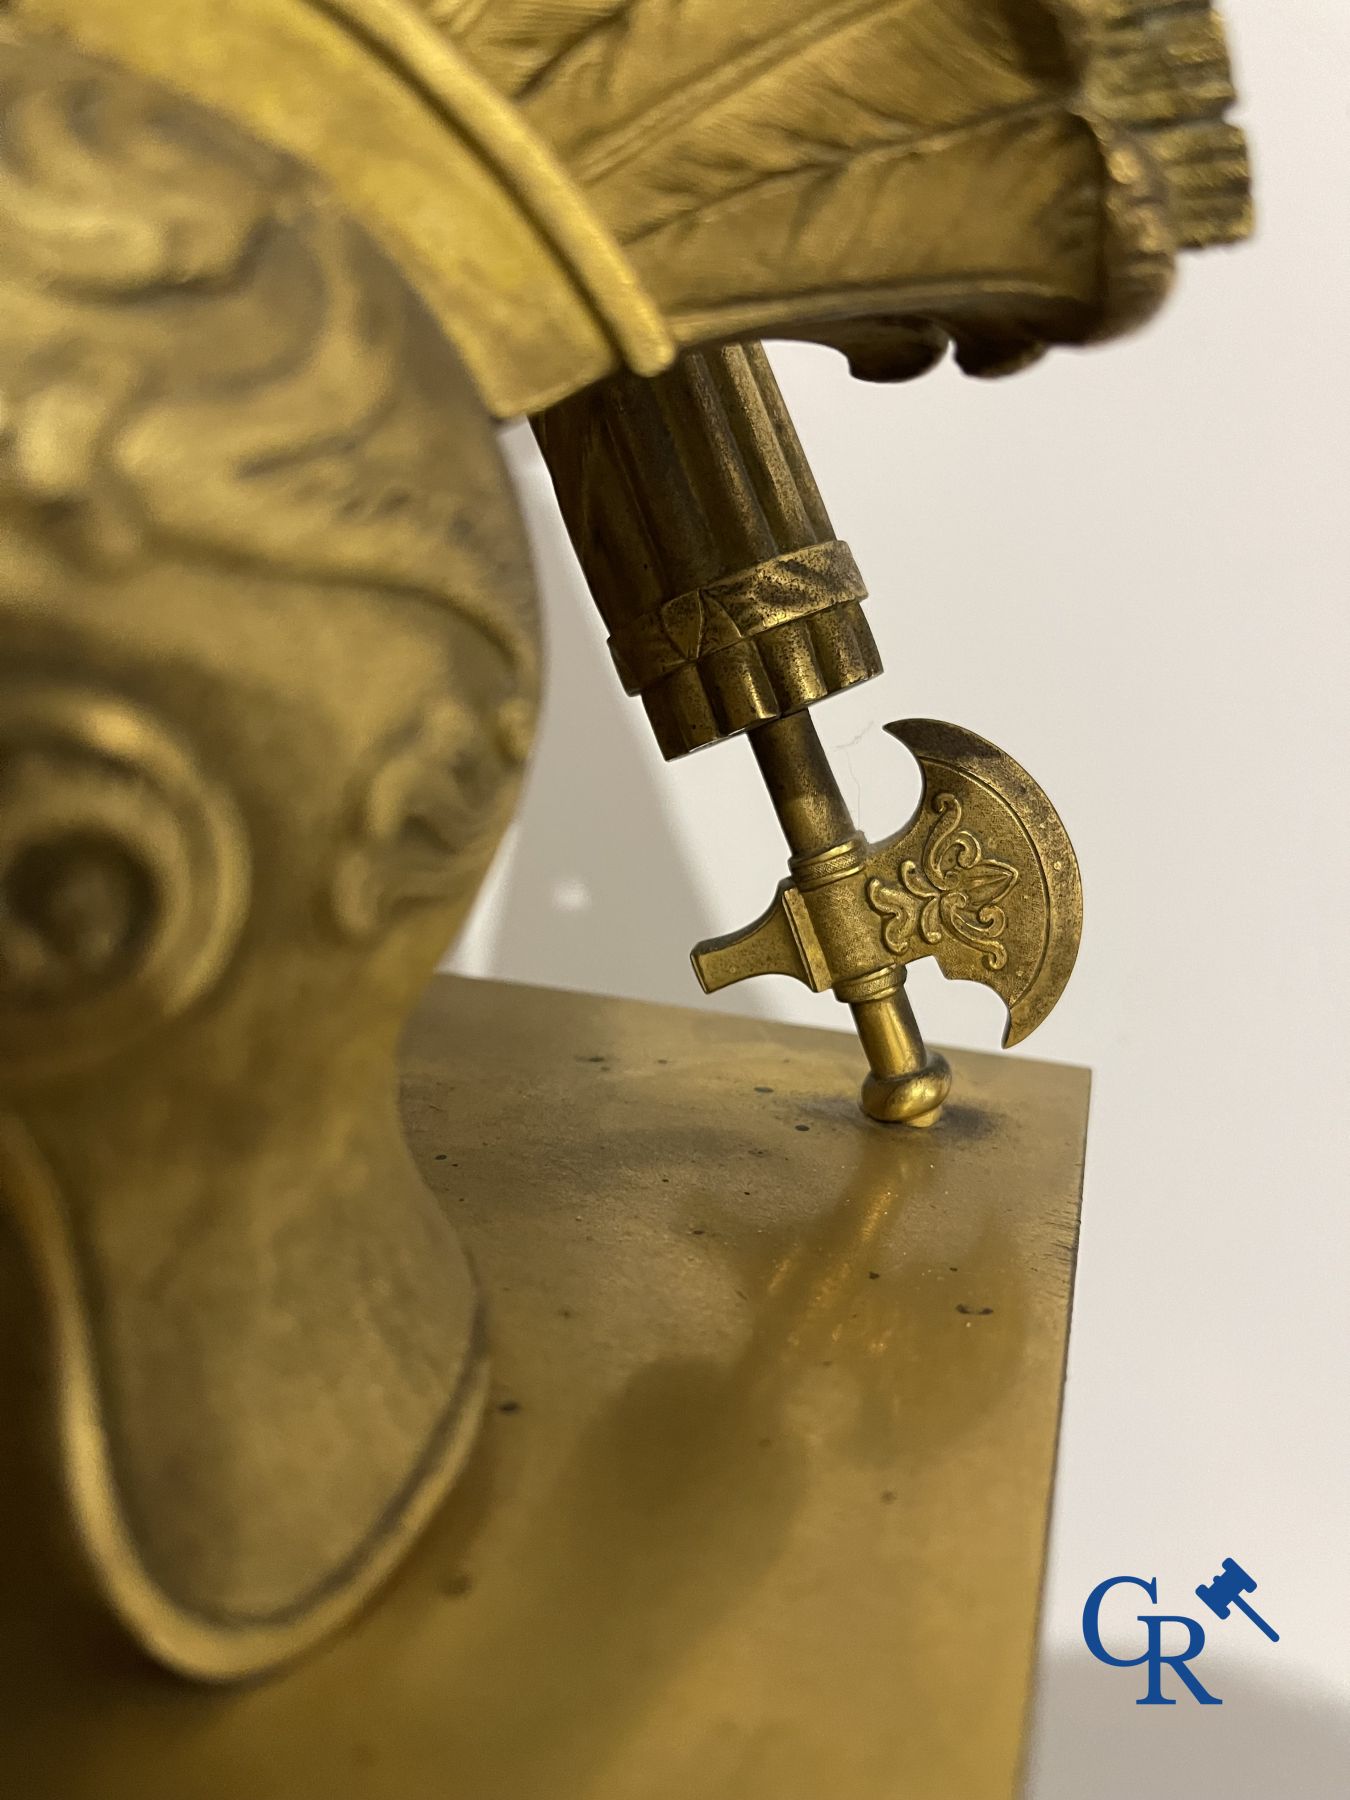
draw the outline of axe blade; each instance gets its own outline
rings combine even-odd
[[[869,861],[869,903],[886,918],[886,942],[903,963],[931,954],[947,978],[979,981],[1000,995],[1009,1011],[1003,1046],[1021,1043],[1054,1008],[1072,972],[1081,936],[1083,908],[1079,866],[1065,827],[1042,789],[1013,758],[973,732],[936,720],[914,719],[888,724],[886,730],[909,748],[923,771],[924,791],[916,815],[902,831],[878,846]]]

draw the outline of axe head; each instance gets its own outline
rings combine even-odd
[[[1256,1591],[1257,1582],[1231,1558],[1225,1558],[1220,1572],[1212,1582],[1197,1587],[1196,1596],[1221,1619],[1227,1619],[1233,1604],[1241,1595]]]
[[[909,748],[923,770],[924,792],[914,819],[900,832],[875,848],[868,862],[867,904],[883,918],[885,945],[901,964],[932,954],[946,978],[979,981],[999,994],[1009,1010],[1003,1045],[1018,1044],[1049,1014],[1061,995],[1075,963],[1082,927],[1082,896],[1078,864],[1064,826],[1043,791],[1011,757],[969,730],[932,720],[906,720],[885,728]]]

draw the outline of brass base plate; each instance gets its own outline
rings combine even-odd
[[[1089,1078],[1077,1069],[956,1052],[956,1104],[925,1134],[872,1124],[857,1111],[858,1049],[849,1037],[709,1013],[440,977],[408,1037],[404,1098],[415,1155],[468,1241],[491,1306],[495,1391],[487,1428],[462,1484],[394,1583],[354,1629],[283,1677],[250,1690],[201,1690],[160,1675],[82,1610],[21,1519],[23,1481],[10,1482],[0,1521],[0,1670],[6,1790],[30,1800],[919,1800],[1005,1800],[1016,1791],[1033,1661],[1074,1261]]]

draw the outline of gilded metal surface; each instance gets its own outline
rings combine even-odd
[[[178,89],[312,168],[387,248],[448,331],[490,410],[505,417],[551,402],[624,363],[641,373],[660,368],[674,355],[673,340],[629,261],[546,145],[413,5],[399,0],[16,0],[10,10],[22,23],[67,34],[74,42]]]
[[[840,346],[862,376],[889,379],[922,373],[953,340],[963,366],[980,374],[1020,367],[1050,345],[1107,337],[1149,318],[1167,294],[1178,250],[1244,236],[1250,221],[1243,137],[1224,118],[1233,97],[1221,27],[1205,0],[792,0],[492,0],[13,0],[12,15],[173,85],[314,167],[406,268],[459,348],[488,406],[500,416],[540,410],[621,367],[650,375],[684,349],[731,337],[809,336]]]
[[[752,733],[750,741],[791,853],[790,866],[797,874],[790,900],[784,890],[784,916],[791,920],[793,940],[814,988],[834,986],[838,998],[849,1003],[870,1068],[861,1093],[863,1109],[876,1120],[925,1128],[934,1124],[951,1085],[951,1072],[943,1056],[926,1048],[905,990],[904,968],[891,956],[869,966],[831,969],[831,956],[838,965],[841,945],[836,931],[827,927],[823,945],[812,914],[815,908],[854,937],[833,898],[836,889],[861,872],[860,858],[867,846],[854,824],[808,713],[802,710]],[[692,958],[695,971],[706,988],[706,970],[697,947]],[[762,971],[800,973],[790,965]]]
[[[344,1619],[404,1550],[461,1463],[481,1406],[484,1375],[478,1302],[461,1246],[409,1163],[390,1097],[396,1032],[470,902],[509,810],[529,732],[536,680],[531,580],[490,422],[461,367],[396,271],[296,167],[180,99],[70,51],[0,38],[0,385],[6,426],[0,480],[0,1191],[38,1275],[52,1401],[42,1474],[100,1595],[160,1659],[199,1676],[238,1676],[292,1655]]]
[[[697,946],[693,965],[707,993],[760,974],[787,974],[819,992],[831,988],[851,1002],[863,992],[857,984],[932,954],[948,979],[976,980],[996,991],[1009,1009],[1004,1045],[1019,1043],[1049,1014],[1071,975],[1082,928],[1082,894],[1076,857],[1063,826],[1041,790],[1012,759],[970,732],[932,721],[917,720],[889,725],[887,730],[912,750],[924,773],[924,791],[914,818],[899,833],[874,846],[857,834],[821,854],[792,857],[792,871],[764,916],[743,931]]]
[[[468,1245],[489,1301],[495,1379],[486,1430],[458,1488],[379,1603],[322,1652],[262,1687],[193,1692],[158,1679],[89,1614],[49,1554],[44,1492],[18,1456],[0,1490],[0,1729],[13,1793],[36,1800],[824,1800],[1011,1800],[1031,1673],[1072,1274],[1087,1088],[1082,1071],[957,1052],[961,1100],[929,1135],[891,1133],[867,1122],[846,1097],[856,1050],[846,1037],[697,1012],[441,978],[417,1016],[405,1060],[404,1107],[416,1161]],[[31,1345],[20,1295],[7,1287],[0,1311],[0,1374],[7,1417],[31,1389],[22,1367]]]
[[[838,345],[868,377],[918,374],[951,342],[966,369],[989,374],[1138,323],[1160,303],[1180,248],[1239,237],[1249,224],[1245,163],[1219,27],[1203,0],[493,0],[11,0],[0,29],[0,513],[0,1192],[37,1276],[51,1385],[45,1480],[93,1593],[172,1668],[221,1679],[275,1666],[340,1623],[403,1553],[463,1460],[485,1381],[474,1285],[458,1242],[409,1164],[388,1094],[394,1037],[420,982],[463,916],[511,806],[537,691],[527,556],[490,420],[571,403],[540,426],[556,471],[572,457],[588,546],[613,536],[615,593],[634,577],[633,516],[671,552],[657,583],[614,609],[615,655],[673,753],[749,729],[794,857],[793,944],[852,1008],[873,1069],[863,1099],[874,1116],[932,1123],[949,1076],[909,1013],[902,968],[920,948],[1003,991],[1020,1032],[1059,989],[1074,920],[1032,876],[1054,816],[987,748],[948,760],[928,818],[882,859],[856,837],[800,709],[878,671],[856,568],[831,528],[760,352],[726,340],[792,333]],[[634,470],[665,432],[659,505],[635,506]],[[620,450],[585,463],[594,384]]]
[[[924,774],[924,796],[914,822],[877,848],[869,861],[866,896],[869,907],[884,919],[885,947],[906,963],[931,952],[948,979],[975,979],[992,988],[1009,1007],[1004,1046],[1021,1043],[1054,1008],[1073,970],[1082,929],[1082,893],[1076,856],[1059,817],[1038,785],[1004,752],[967,731],[933,721],[913,720],[886,727],[916,755]]]
[[[554,151],[656,300],[681,348],[730,337],[811,336],[841,347],[862,375],[888,379],[922,372],[953,338],[963,367],[984,374],[1022,365],[1051,344],[1105,337],[1147,319],[1167,294],[1178,249],[1242,237],[1250,225],[1244,140],[1224,119],[1233,97],[1222,28],[1206,0],[740,0],[417,0]]]
[[[750,344],[685,355],[668,374],[649,381],[619,376],[542,415],[534,425],[574,547],[610,635],[610,649],[626,691],[640,695],[663,755],[671,759],[760,725],[875,676],[882,666],[860,606],[867,593],[848,546],[839,542],[763,349]]]
[[[932,953],[947,976],[991,985],[1010,1009],[1005,1044],[1021,1041],[1055,1005],[1074,964],[1083,919],[1078,869],[1067,835],[1042,791],[1012,760],[972,733],[924,720],[888,727],[914,750],[926,775],[925,801],[906,830],[876,846],[859,835],[805,709],[880,669],[860,608],[865,591],[848,547],[839,543],[764,352],[754,344],[684,356],[671,372],[648,382],[619,376],[542,415],[535,427],[582,567],[611,635],[615,663],[628,691],[640,694],[664,754],[674,757],[745,731],[791,849],[790,873],[765,915],[742,931],[696,946],[692,964],[705,993],[763,973],[789,975],[850,1004],[870,1065],[861,1103],[876,1120],[931,1125],[951,1086],[946,1063],[927,1052],[904,991],[904,966]]]

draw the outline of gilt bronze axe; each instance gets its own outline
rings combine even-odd
[[[924,771],[924,797],[908,826],[876,845],[857,832],[810,718],[809,707],[880,672],[880,661],[860,604],[866,592],[853,557],[834,531],[764,351],[751,344],[689,355],[654,381],[620,376],[545,414],[536,427],[578,555],[610,633],[611,653],[627,690],[641,696],[664,755],[676,756],[746,733],[789,846],[789,872],[765,914],[745,929],[695,947],[693,967],[706,993],[762,973],[789,975],[848,1004],[869,1063],[861,1104],[874,1119],[926,1127],[936,1121],[952,1080],[945,1059],[925,1047],[905,991],[905,966],[932,954],[946,976],[983,982],[1009,1008],[1005,1044],[1020,1042],[1054,1007],[1073,968],[1083,919],[1079,872],[1070,840],[1046,795],[1013,759],[964,728],[918,719],[888,726]]]

